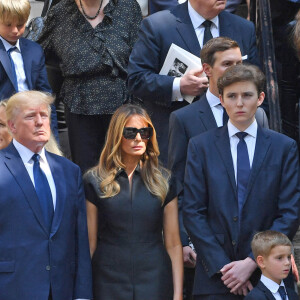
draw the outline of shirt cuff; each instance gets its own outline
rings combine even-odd
[[[172,101],[182,101],[184,100],[181,94],[180,89],[180,82],[181,78],[179,77],[175,77],[173,82],[172,93]]]

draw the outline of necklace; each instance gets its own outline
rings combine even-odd
[[[82,12],[85,17],[86,18],[90,20],[94,20],[99,14],[103,3],[103,0],[101,0],[99,9],[98,10],[95,16],[92,17],[86,14],[86,12],[85,12],[83,7],[82,2],[83,1],[79,0],[80,2],[80,6],[82,10]]]

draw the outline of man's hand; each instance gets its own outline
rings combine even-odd
[[[253,288],[253,287],[250,281],[248,279],[245,284],[243,284],[239,289],[238,288],[236,292],[233,293],[236,295],[241,295],[246,296],[250,290],[251,291]]]
[[[205,76],[203,76],[203,69],[194,69],[196,70],[191,70],[182,77],[181,76],[180,83],[180,91],[182,95],[188,95],[195,96],[199,95],[204,92],[204,91],[208,86],[208,78]]]
[[[226,265],[220,270],[223,276],[220,278],[222,279],[224,284],[229,288],[231,293],[237,294],[239,292],[244,294],[245,288],[242,286],[247,283],[248,280],[256,268],[257,266],[256,264],[251,258],[247,257],[246,259],[238,261],[234,261]],[[247,289],[248,287],[250,285],[247,285]]]
[[[184,246],[183,249],[183,254],[184,266],[188,268],[195,268],[196,262],[196,253],[188,246]]]

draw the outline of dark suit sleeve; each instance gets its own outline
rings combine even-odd
[[[184,127],[182,123],[175,113],[170,114],[169,137],[168,160],[168,167],[171,171],[173,175],[177,178],[179,182],[184,183],[184,177],[188,139]],[[178,195],[179,222],[181,241],[183,246],[188,246],[189,242],[188,236],[183,223],[182,209],[183,195],[183,191],[182,189]]]
[[[85,200],[83,185],[81,174],[79,167],[77,168],[78,186],[77,211],[76,230],[76,240],[77,244],[76,251],[77,255],[76,270],[75,285],[73,294],[75,299],[92,299],[92,285],[91,264],[89,248],[88,234],[87,227],[87,220]]]
[[[207,214],[209,202],[209,197],[206,185],[207,171],[205,167],[204,156],[194,142],[194,138],[192,138],[189,143],[187,155],[187,159],[184,184],[183,218],[185,227],[195,247],[197,254],[197,262],[202,263],[204,269],[210,277],[219,272],[223,266],[231,262],[231,261],[220,244],[217,240],[213,231],[212,231],[208,222],[208,216]]]
[[[295,141],[291,141],[285,151],[285,158],[282,164],[282,169],[280,187],[280,191],[276,200],[277,200],[278,210],[277,216],[274,221],[270,229],[281,232],[285,234],[292,240],[298,228],[299,224],[300,187],[299,174],[299,167],[298,150],[297,145]]]
[[[258,54],[256,43],[256,34],[254,25],[251,21],[250,25],[249,36],[250,36],[248,48],[248,57],[247,61],[252,64],[256,65],[260,67],[261,65]]]
[[[159,11],[172,8],[173,7],[179,4],[177,0],[149,0],[150,14],[152,14]]]
[[[142,23],[138,39],[129,58],[128,73],[128,78],[127,82],[129,91],[135,96],[145,101],[152,101],[159,105],[167,106],[171,105],[172,91],[174,77],[164,75],[159,75],[160,67],[161,44],[163,43],[163,37],[158,34],[159,30],[152,24],[151,17],[145,18]],[[165,22],[162,18],[161,22]]]

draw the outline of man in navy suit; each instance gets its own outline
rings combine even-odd
[[[190,0],[169,10],[159,12],[144,19],[142,23],[139,38],[134,47],[129,60],[128,73],[128,87],[131,93],[143,101],[146,109],[150,113],[157,132],[159,146],[163,163],[167,163],[169,117],[171,112],[188,104],[181,95],[199,96],[206,90],[208,81],[206,77],[200,77],[203,70],[192,70],[180,78],[159,74],[171,45],[173,43],[197,56],[199,56],[204,41],[210,37],[225,36],[233,39],[238,42],[243,57],[253,63],[258,64],[256,42],[254,25],[248,21],[224,11],[227,1],[205,0]]]
[[[0,101],[4,99],[8,98],[18,91],[33,90],[37,90],[51,93],[51,89],[48,82],[45,64],[44,54],[41,46],[22,37],[30,11],[30,4],[28,0],[15,0],[9,1],[5,0],[0,2],[0,89]],[[54,104],[52,105],[51,126],[53,132],[58,140],[57,116]]]
[[[221,106],[217,84],[218,79],[222,76],[226,69],[230,66],[243,63],[240,49],[236,41],[223,37],[219,37],[210,40],[202,48],[200,55],[204,71],[208,77],[209,81],[209,87],[206,93],[201,96],[200,100],[173,112],[170,114],[169,140],[168,167],[180,182],[184,182],[184,175],[186,160],[186,155],[189,139],[210,129],[223,126],[223,120],[227,121],[228,117],[225,113],[223,118],[223,107]],[[192,298],[193,272],[194,271],[190,269],[195,267],[195,262],[196,255],[189,245],[189,239],[183,225],[182,216],[182,211],[183,189],[178,196],[179,215],[181,240],[182,241],[185,267],[185,284],[187,284],[187,278],[191,277],[190,283],[191,289],[187,288],[186,293],[192,295],[188,299]],[[268,121],[265,113],[262,108],[259,108],[256,114],[256,118],[259,125],[268,128]]]
[[[253,66],[237,65],[227,69],[222,77],[218,81],[218,85],[221,102],[230,117],[227,125],[201,134],[191,139],[188,147],[185,179],[183,209],[183,219],[185,227],[196,249],[197,257],[194,287],[195,300],[220,299],[242,299],[258,280],[259,276],[250,245],[254,232],[270,229],[284,233],[292,240],[299,225],[299,207],[300,201],[299,178],[299,165],[297,145],[295,141],[283,135],[258,126],[255,117],[257,106],[261,105],[264,99],[264,76],[259,69]]]
[[[45,151],[44,146],[49,138],[50,132],[49,119],[53,98],[41,92],[33,91],[18,92],[10,98],[7,105],[7,115],[8,125],[13,137],[12,143],[6,148],[0,151],[0,188],[1,192],[0,201],[0,299],[11,300],[21,299],[26,300],[75,300],[92,299],[90,254],[88,240],[85,200],[80,168],[68,160],[64,158]]]

